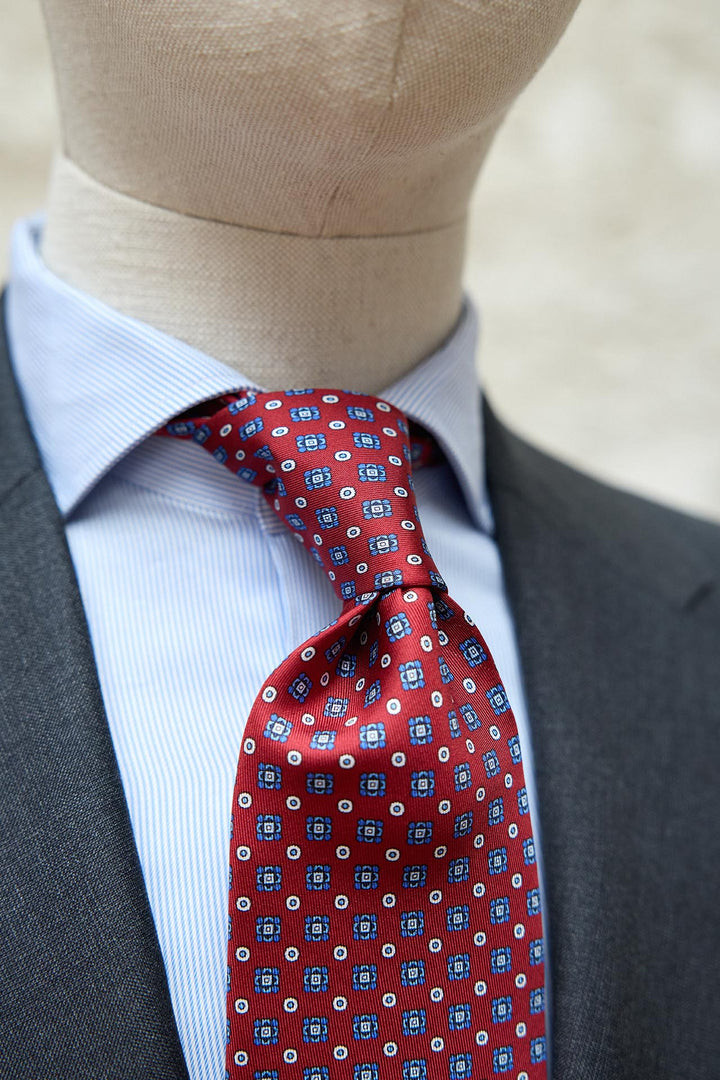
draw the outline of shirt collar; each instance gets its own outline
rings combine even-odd
[[[45,218],[38,215],[18,222],[12,233],[10,274],[7,297],[8,327],[15,371],[31,425],[60,511],[68,517],[99,480],[123,457],[169,419],[204,400],[256,384],[223,363],[158,330],[118,312],[58,278],[44,264],[38,250]],[[447,341],[432,355],[385,391],[383,397],[428,429],[440,443],[456,475],[475,524],[489,532],[493,525],[485,488],[480,391],[474,363],[478,332],[477,313],[467,297],[458,323]]]

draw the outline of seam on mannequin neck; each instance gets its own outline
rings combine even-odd
[[[395,104],[398,73],[401,53],[405,38],[405,31],[409,4],[409,0],[403,0],[403,6],[401,14],[397,40],[392,62],[390,86],[387,105],[378,119],[376,129],[371,139],[369,139],[363,159],[363,164],[370,159],[377,144],[385,119],[392,110]],[[327,223],[338,196],[347,179],[346,174],[338,181],[330,195],[325,210],[319,232],[319,238],[326,238]],[[419,230],[423,231],[436,231],[434,230]]]
[[[452,230],[465,222],[467,217],[466,209],[456,218],[440,225],[394,233],[341,234],[323,235],[322,229],[318,234],[299,233],[286,230],[265,229],[219,218],[208,217],[167,207],[150,201],[112,187],[95,177],[65,153],[60,153],[56,160],[62,160],[65,168],[69,166],[81,176],[84,181],[96,186],[100,190],[117,199],[125,199],[132,203],[151,208],[176,218],[200,221],[248,232],[308,241],[360,241],[368,240],[377,241],[384,240],[393,241],[400,239],[432,234]],[[328,204],[328,211],[336,193],[343,182],[339,182]]]

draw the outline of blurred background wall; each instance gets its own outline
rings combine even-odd
[[[474,200],[466,281],[482,310],[483,330],[479,361],[487,391],[506,421],[533,441],[604,479],[720,521],[720,37],[717,33],[717,0],[585,0],[553,56],[516,106],[491,153]],[[0,278],[5,274],[8,233],[14,218],[42,206],[48,160],[58,137],[49,59],[37,0],[0,0]]]

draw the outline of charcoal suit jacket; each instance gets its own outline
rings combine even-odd
[[[720,528],[611,489],[546,456],[511,434],[485,406],[487,474],[509,597],[516,625],[532,728],[545,869],[553,1003],[553,1080],[716,1080],[720,1075]],[[104,711],[83,609],[59,514],[22,408],[10,366],[4,325],[0,325],[0,1065],[1,1080],[178,1080],[187,1076],[159,949]]]

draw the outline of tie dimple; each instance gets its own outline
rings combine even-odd
[[[401,413],[383,401],[357,394],[318,390],[277,394],[243,393],[205,419],[178,419],[167,433],[193,438],[244,480],[261,487],[272,508],[327,572],[344,606],[337,620],[299,647],[268,677],[248,717],[237,771],[232,817],[226,1076],[256,1080],[476,1080],[493,1073],[529,1080],[545,1078],[544,951],[535,849],[516,723],[490,651],[471,618],[449,598],[422,536],[412,489],[408,424]]]

